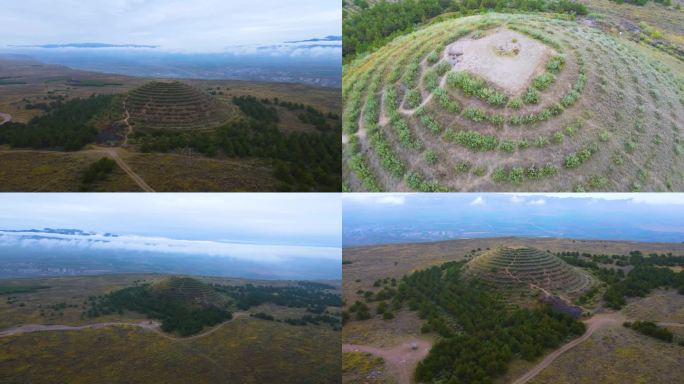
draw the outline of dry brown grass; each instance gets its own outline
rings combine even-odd
[[[665,343],[625,328],[619,324],[596,331],[590,339],[562,355],[530,382],[532,384],[604,383],[608,384],[627,383],[669,383],[673,384],[681,382],[682,368],[684,364],[684,353],[681,346],[670,343]]]
[[[277,182],[273,176],[269,162],[257,159],[213,159],[197,156],[187,156],[171,154],[137,154],[129,153],[125,159],[129,166],[154,189],[159,192],[176,192],[180,191],[193,192],[221,192],[274,191],[277,187]]]
[[[78,192],[81,185],[81,176],[88,166],[101,157],[87,152],[74,153],[46,152],[0,151],[0,191],[9,192],[53,191],[72,192]],[[116,168],[107,180],[96,184],[94,189],[99,190],[117,192],[137,192],[141,189],[120,169]]]

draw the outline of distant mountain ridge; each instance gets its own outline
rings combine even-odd
[[[149,48],[154,49],[160,47],[157,45],[151,45],[129,44],[118,44],[96,43],[65,43],[63,44],[50,44],[28,45],[9,45],[10,47],[31,48],[44,48],[48,49],[63,48]]]

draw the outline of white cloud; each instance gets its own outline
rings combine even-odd
[[[346,193],[342,195],[344,200],[359,203],[377,205],[375,204],[392,205],[404,205],[406,202],[406,196],[409,194],[398,194],[376,193]]]
[[[194,240],[183,240],[161,237],[126,235],[112,237],[96,234],[88,236],[61,234],[39,234],[28,232],[18,233],[0,232],[0,245],[7,246],[19,246],[27,248],[39,247],[44,248],[54,248],[133,251],[173,254],[204,255],[231,258],[266,263],[286,262],[293,259],[341,260],[341,249],[334,247],[323,247],[288,245],[253,244],[247,243]]]
[[[485,205],[486,203],[483,197],[479,196],[478,197],[471,201],[470,204],[470,205],[474,206],[481,205]]]
[[[630,201],[634,203],[641,204],[672,205],[684,205],[684,194],[680,193],[516,193],[517,196],[528,196],[562,198],[589,199],[600,200],[617,200]]]
[[[249,44],[278,44],[284,41],[301,40],[332,35],[341,35],[341,3],[337,1],[290,0],[286,2],[275,0],[191,0],[120,0],[98,1],[66,0],[23,0],[2,2],[0,23],[3,27],[3,45],[98,42],[117,44],[133,43],[159,45],[164,49],[175,51],[216,52],[228,45]]]
[[[525,202],[525,198],[515,195],[513,196],[511,196],[510,201],[515,204],[517,204]]]

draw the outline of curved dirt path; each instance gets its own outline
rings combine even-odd
[[[248,317],[249,312],[235,312],[231,319],[219,324],[212,328],[202,333],[188,337],[176,337],[165,333],[160,329],[161,323],[148,320],[137,323],[117,322],[107,322],[90,324],[79,326],[73,326],[57,324],[30,324],[13,327],[0,332],[0,338],[12,336],[26,333],[56,331],[75,331],[87,329],[95,329],[113,326],[132,326],[155,332],[168,339],[173,340],[192,340],[204,337],[213,333],[225,325],[237,319],[241,318]]]
[[[383,358],[387,367],[398,373],[398,384],[410,384],[412,376],[416,366],[428,353],[432,346],[430,342],[423,340],[417,339],[407,341],[391,348],[382,348],[370,346],[349,344],[345,344],[341,347],[343,352],[361,352],[368,353]],[[412,343],[416,343],[417,349],[412,349]]]
[[[684,327],[684,323],[663,322],[662,322],[658,322],[657,324],[658,326],[667,327]]]
[[[123,104],[125,117],[123,120],[127,127],[127,130],[124,136],[124,141],[122,142],[122,146],[125,146],[124,147],[128,145],[128,139],[129,135],[133,132],[133,129],[129,122],[130,116],[130,114],[126,106],[126,101],[124,100]]]
[[[3,123],[11,122],[12,120],[12,115],[7,113],[4,113],[0,112],[0,125],[5,124]]]
[[[160,323],[151,321],[144,321],[137,323],[115,322],[108,322],[91,324],[80,326],[73,326],[56,324],[52,325],[40,324],[32,324],[16,326],[2,331],[0,331],[0,337],[7,337],[27,333],[51,331],[72,331],[88,329],[94,329],[112,326],[133,326],[151,330],[159,329]]]
[[[99,150],[108,155],[111,159],[115,161],[120,168],[126,173],[127,173],[132,180],[142,189],[146,192],[155,192],[155,190],[148,185],[144,180],[131,169],[119,155],[115,149],[109,148],[106,148]]]
[[[103,155],[110,158],[115,161],[120,168],[145,192],[156,192],[153,188],[148,185],[144,180],[131,169],[119,155],[116,149],[112,148],[106,148],[96,147],[93,149],[89,149],[80,151],[76,153],[87,153]],[[9,150],[0,150],[0,153],[31,153],[54,154],[65,153],[60,151],[48,150],[13,149]]]
[[[549,354],[537,365],[525,374],[513,382],[512,384],[524,384],[533,378],[552,363],[557,358],[564,353],[590,338],[595,331],[605,326],[613,324],[621,324],[624,319],[619,313],[613,313],[609,314],[604,314],[596,315],[584,322],[588,326],[586,332],[580,337],[575,339]]]

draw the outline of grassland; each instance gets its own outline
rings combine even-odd
[[[115,146],[121,165],[106,179],[88,189],[98,191],[138,191],[146,188],[139,180],[155,191],[221,192],[230,191],[274,191],[283,189],[283,184],[290,184],[302,167],[283,161],[259,156],[261,148],[242,148],[240,155],[212,149],[209,154],[190,145],[168,146],[167,150],[145,148],[134,136],[136,132],[152,132],[161,127],[163,131],[210,133],[221,123],[245,120],[249,117],[232,103],[233,97],[250,95],[262,100],[278,100],[312,107],[328,115],[326,122],[335,128],[340,122],[328,116],[340,115],[341,97],[338,90],[294,84],[219,80],[189,80],[181,82],[164,81],[154,83],[155,79],[139,78],[75,70],[33,61],[32,59],[0,59],[0,77],[20,84],[0,84],[0,112],[10,114],[13,122],[26,123],[69,100],[88,97],[94,94],[118,94],[114,106],[89,122],[98,132],[96,143],[81,151],[70,153],[59,151],[18,151],[8,147],[0,147],[0,191],[77,191],[81,189],[80,179],[88,165],[99,157],[113,157],[104,152]],[[303,119],[300,111],[276,106],[280,120],[274,128],[284,134],[301,133],[316,136],[320,131],[316,125]],[[207,137],[185,138],[206,148]],[[160,87],[172,87],[175,94],[166,89],[156,89]],[[310,184],[316,182],[305,177],[300,177]],[[285,154],[294,152],[280,151]]]
[[[343,78],[344,120],[344,176],[347,189],[354,191],[480,191],[484,190],[499,191],[678,191],[684,189],[684,174],[681,125],[684,121],[683,84],[684,67],[673,58],[647,45],[640,45],[578,22],[541,15],[486,14],[433,23],[409,35],[399,37],[383,47],[346,65]],[[473,76],[472,68],[492,66],[491,62],[478,62],[486,52],[476,56],[470,68],[464,45],[480,39],[495,39],[504,34],[513,34],[513,46],[531,38],[554,53],[520,67],[526,71],[533,67],[532,75],[501,70],[497,70],[484,77]],[[528,59],[524,43],[521,50],[498,56],[496,61],[517,62]],[[522,92],[505,86],[503,79],[518,76],[527,79],[528,86]]]
[[[588,340],[560,357],[530,382],[535,384],[550,383],[649,383],[678,383],[681,379],[681,368],[684,363],[684,354],[681,346],[664,343],[624,328],[620,323],[599,330]]]
[[[327,325],[292,326],[286,323],[242,316],[226,323],[212,332],[210,336],[184,339],[164,337],[160,333],[129,326],[119,326],[73,331],[36,332],[0,338],[0,381],[10,383],[34,382],[39,383],[69,382],[74,383],[157,382],[179,383],[194,382],[203,383],[230,382],[253,383],[273,382],[296,383],[339,383],[341,351],[338,332]],[[151,283],[153,287],[167,288],[185,294],[188,289],[187,284],[171,284],[167,276],[150,274],[92,276],[2,280],[2,287],[50,286],[33,292],[6,294],[0,301],[0,330],[20,324],[57,324],[82,325],[96,322],[138,322],[145,319],[143,315],[129,311],[99,317],[95,320],[81,317],[84,303],[88,298],[143,282]],[[279,281],[271,282],[206,277],[198,279],[206,283],[229,285],[263,284],[281,287],[292,286],[293,282]],[[295,314],[292,309],[273,305],[253,307],[250,312],[263,312],[283,319]]]

